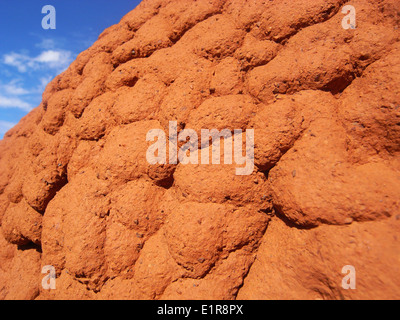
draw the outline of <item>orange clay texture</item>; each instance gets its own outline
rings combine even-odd
[[[21,120],[0,142],[0,299],[399,299],[400,292],[400,2],[396,0],[177,0],[143,0],[139,6],[101,34],[92,47],[81,53],[65,72],[55,78],[45,89],[41,104]],[[236,164],[149,164],[146,159],[147,131],[158,128],[168,132],[169,121],[177,121],[178,129],[255,129],[255,166],[252,175],[236,176]],[[42,266],[53,265],[57,272],[56,290],[42,289]],[[342,29],[343,8],[348,3],[356,8],[357,29]],[[351,264],[356,268],[356,290],[342,288],[342,267]]]

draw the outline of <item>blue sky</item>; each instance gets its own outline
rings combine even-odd
[[[41,100],[41,95],[46,85],[57,75],[66,69],[79,53],[91,46],[96,40],[99,34],[108,27],[119,22],[121,18],[139,4],[141,0],[46,0],[0,0],[0,138],[25,115],[32,109],[39,105]],[[42,29],[42,19],[47,15],[42,13],[42,8],[46,5],[52,5],[56,10],[56,30]]]

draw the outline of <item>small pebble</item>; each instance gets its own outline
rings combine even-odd
[[[353,221],[353,219],[349,217],[345,219],[344,222],[346,224],[351,224]]]

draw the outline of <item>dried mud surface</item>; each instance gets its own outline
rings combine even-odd
[[[400,298],[400,196],[400,2],[396,0],[276,0],[267,1],[223,0],[196,1],[176,0],[145,0],[117,24],[105,30],[91,48],[80,54],[67,70],[50,83],[43,94],[43,101],[0,141],[0,299],[396,299]],[[178,128],[255,129],[255,170],[250,176],[236,176],[234,165],[150,165],[146,160],[146,134],[150,129],[161,128],[168,132],[168,121],[178,121]],[[341,8],[349,3],[357,9],[357,29],[343,30]],[[357,269],[357,290],[343,290],[341,268],[351,264]],[[46,265],[55,266],[57,273],[57,290],[43,290],[41,268]]]

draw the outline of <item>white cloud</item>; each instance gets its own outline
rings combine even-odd
[[[11,122],[0,120],[0,135],[4,135],[7,131],[14,127],[16,124]]]
[[[43,40],[39,43],[35,45],[37,47],[46,50],[50,49],[54,49],[56,46],[56,41],[54,39],[44,38],[46,39],[41,39]]]
[[[15,108],[20,109],[27,112],[31,111],[33,109],[31,105],[28,103],[19,98],[15,97],[7,97],[0,95],[0,108]]]
[[[0,90],[5,92],[6,94],[13,95],[25,95],[31,93],[29,92],[31,91],[27,90],[21,86],[18,80],[13,80],[7,84],[4,85],[0,84]]]
[[[19,87],[12,85],[5,85],[4,87],[5,91],[11,95],[24,95],[29,94],[29,91],[21,87]]]
[[[64,52],[57,51],[51,50],[50,50],[42,52],[36,59],[35,57],[35,61],[46,63],[53,63],[63,61],[69,58],[69,54]]]
[[[72,52],[63,50],[45,50],[36,57],[31,57],[25,54],[16,53],[12,52],[3,56],[3,63],[7,65],[12,66],[17,68],[19,72],[24,73],[30,70],[36,70],[46,68],[55,70],[60,72],[66,69],[73,59]]]
[[[25,55],[16,53],[10,53],[12,54],[7,54],[3,56],[3,63],[17,68],[19,72],[23,72],[22,73],[27,71],[27,66],[29,66],[31,62],[29,57]]]
[[[27,112],[31,111],[33,108],[33,104],[37,105],[39,100],[41,100],[41,96],[47,85],[51,80],[52,76],[48,75],[44,75],[38,79],[35,79],[36,84],[35,86],[27,87],[25,86],[23,81],[19,78],[14,79],[9,82],[4,84],[0,82],[0,109],[18,109]]]
[[[0,81],[0,109],[18,109],[27,112],[31,111],[40,101],[42,93],[47,85],[55,75],[65,70],[73,60],[73,55],[71,51],[55,49],[56,44],[54,40],[44,40],[36,46],[42,49],[38,55],[32,56],[27,51],[15,52],[11,52],[0,57],[0,71],[3,76],[5,70],[10,72],[7,77],[9,82],[4,82]]]

